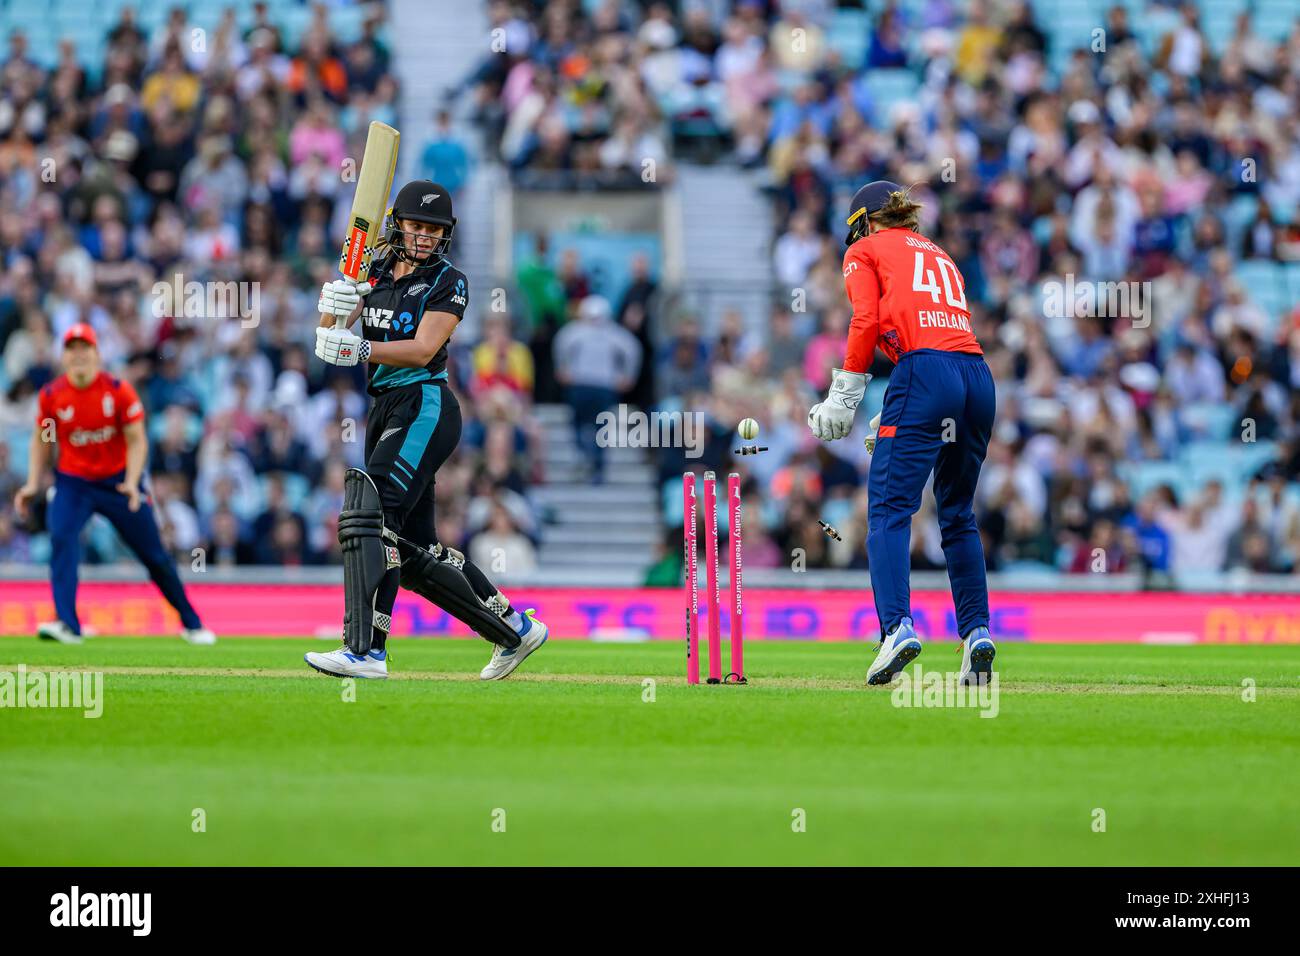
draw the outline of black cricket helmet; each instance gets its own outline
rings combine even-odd
[[[850,227],[845,239],[846,246],[851,245],[860,238],[868,234],[868,219],[870,215],[881,210],[887,204],[890,194],[894,192],[905,192],[904,187],[891,181],[873,181],[860,188],[853,197],[846,224]]]
[[[443,234],[435,243],[430,259],[444,256],[449,248],[456,221],[452,211],[452,201],[448,190],[440,185],[429,180],[414,180],[402,187],[388,212],[386,219],[386,241],[399,257],[412,262],[419,262],[414,251],[414,244],[407,248],[405,231],[398,226],[398,220],[416,221],[443,226]]]

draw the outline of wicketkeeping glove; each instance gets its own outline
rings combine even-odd
[[[813,406],[808,415],[808,424],[815,437],[824,441],[836,440],[847,436],[852,429],[855,413],[863,398],[871,376],[866,373],[856,373],[837,368],[833,370],[831,387],[825,400]]]
[[[318,301],[318,312],[340,318],[347,318],[360,303],[363,296],[369,292],[372,288],[368,282],[358,283],[343,279],[323,283]]]

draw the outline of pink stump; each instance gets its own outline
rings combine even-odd
[[[704,473],[704,513],[706,544],[706,560],[709,658],[709,683],[720,683],[722,679],[720,635],[720,615],[718,579],[716,477],[714,472],[709,471]]]
[[[698,573],[697,532],[698,516],[695,475],[688,473],[683,475],[683,525],[685,558],[684,563],[685,581],[687,649],[687,684],[698,684],[700,679],[698,652]]]
[[[742,581],[743,543],[741,497],[741,480],[739,474],[731,473],[728,477],[729,519],[729,558],[731,631],[730,636],[730,669],[737,682],[745,681],[743,659],[743,588]]]

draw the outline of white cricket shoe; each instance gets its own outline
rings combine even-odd
[[[386,679],[388,675],[386,651],[370,650],[364,655],[355,655],[344,645],[337,650],[326,653],[309,652],[304,655],[304,659],[311,667],[320,672],[331,676],[378,679]]]
[[[534,612],[530,607],[525,613],[524,617],[527,627],[521,635],[521,643],[514,649],[507,649],[499,645],[495,646],[493,654],[489,662],[480,673],[480,680],[500,680],[507,677],[533,652],[546,642],[548,635],[548,627],[533,616]]]
[[[183,640],[192,645],[200,645],[204,646],[213,645],[217,642],[217,638],[214,632],[206,628],[198,628],[192,629],[186,628],[181,631],[181,636]]]
[[[37,634],[40,639],[56,641],[57,643],[78,645],[83,643],[83,637],[75,632],[60,620],[59,620],[39,624]]]
[[[872,685],[889,684],[895,675],[921,652],[922,643],[915,633],[912,620],[905,616],[900,622],[882,641],[877,656],[867,672],[867,684]]]
[[[996,654],[996,648],[989,635],[989,628],[981,626],[973,629],[963,642],[962,649],[962,663],[958,678],[958,684],[988,684],[992,672],[992,664]]]

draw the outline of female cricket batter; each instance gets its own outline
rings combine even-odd
[[[962,277],[947,253],[917,232],[919,206],[899,184],[879,180],[862,187],[852,198],[843,270],[852,312],[844,369],[835,369],[828,397],[809,411],[809,427],[824,442],[847,437],[871,376],[867,374],[877,345],[896,366],[867,444],[874,451],[868,479],[868,559],[883,643],[867,674],[868,684],[886,684],[921,651],[910,610],[909,553],[910,526],[931,473],[963,654],[959,680],[963,683],[987,681],[996,651],[988,632],[989,614],[984,554],[971,504],[993,425],[995,409],[994,383],[971,326]]]
[[[306,653],[306,662],[320,672],[341,677],[387,678],[386,642],[399,583],[441,607],[497,646],[480,676],[483,680],[503,679],[547,639],[547,627],[529,613],[520,615],[480,570],[462,554],[437,542],[434,517],[434,485],[437,470],[456,448],[463,428],[459,403],[448,385],[447,342],[467,309],[467,279],[446,257],[456,222],[447,190],[426,179],[403,186],[387,216],[387,253],[377,261],[368,284],[339,280],[323,284],[319,304],[316,356],[339,367],[368,362],[369,392],[374,398],[367,425],[365,470],[348,469],[338,535],[343,548],[345,602],[344,647],[329,653]],[[362,316],[362,336],[334,327],[337,316],[349,323]]]
[[[37,424],[31,440],[27,480],[15,495],[14,508],[20,518],[25,517],[28,504],[38,493],[43,475],[57,443],[54,492],[48,510],[47,522],[51,539],[51,580],[57,620],[39,625],[40,638],[73,644],[83,641],[76,606],[81,531],[93,513],[104,515],[147,570],[154,583],[179,615],[183,626],[181,636],[191,644],[213,645],[217,637],[201,624],[162,542],[143,478],[147,452],[143,407],[132,385],[101,370],[96,333],[91,325],[79,322],[64,333],[62,358],[65,374],[40,389]]]

